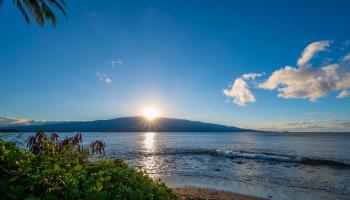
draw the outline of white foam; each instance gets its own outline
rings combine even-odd
[[[303,160],[301,159],[293,156],[285,155],[279,155],[263,153],[248,152],[244,152],[228,150],[217,150],[216,152],[218,156],[233,158],[255,159],[258,160],[268,160],[286,162],[300,162]]]

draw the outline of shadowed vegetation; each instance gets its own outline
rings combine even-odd
[[[92,153],[96,153],[103,154],[105,153],[104,149],[105,145],[105,142],[101,140],[97,140],[95,141],[94,141],[90,143],[90,147],[92,151]]]
[[[18,148],[14,143],[0,140],[0,195],[2,199],[179,199],[164,183],[157,181],[153,181],[145,172],[128,167],[122,160],[116,160],[99,158],[91,160],[90,158],[97,154],[104,154],[105,143],[101,140],[93,141],[90,145],[91,149],[85,148],[81,145],[82,139],[81,133],[59,140],[59,137],[55,132],[48,136],[43,132],[39,132],[35,135],[27,138],[27,146],[29,151]]]

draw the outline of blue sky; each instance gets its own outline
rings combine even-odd
[[[19,119],[52,120],[88,120],[140,115],[144,107],[152,105],[158,108],[163,116],[205,121],[243,127],[288,130],[350,130],[350,100],[346,74],[349,72],[349,62],[343,61],[350,52],[350,1],[282,1],[91,1],[75,1],[67,2],[68,19],[59,14],[57,28],[47,24],[42,29],[33,22],[31,26],[26,25],[15,5],[7,0],[0,9],[0,95],[0,116]],[[238,78],[245,83],[242,91],[232,87]],[[332,64],[337,64],[334,77],[324,68]],[[281,70],[280,76],[287,74],[289,82],[277,75],[271,80],[272,73]],[[311,73],[301,82],[292,78],[306,73]],[[243,75],[250,73],[262,74],[258,77],[243,79]],[[298,61],[304,54],[305,66],[297,65]],[[290,66],[293,72],[288,71],[285,66]],[[251,96],[246,96],[247,89]],[[337,98],[342,91],[342,98]],[[302,86],[304,90],[295,89]],[[287,88],[285,92],[278,89]],[[303,50],[309,45],[309,50]]]

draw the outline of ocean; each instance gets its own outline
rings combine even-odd
[[[335,199],[350,199],[350,133],[277,133],[243,132],[221,133],[209,132],[193,133],[189,132],[173,133],[163,132],[117,133],[97,133],[83,133],[83,144],[87,146],[91,140],[100,139],[106,141],[106,156],[122,160],[134,167],[143,169],[153,178],[163,180],[168,185],[174,187],[188,186],[215,189],[274,199],[298,199],[302,200]],[[35,133],[2,133],[1,137],[7,140],[16,142],[20,146],[25,147],[25,139]],[[59,133],[61,138],[75,133]]]

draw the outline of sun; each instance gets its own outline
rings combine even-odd
[[[159,118],[159,112],[153,107],[148,107],[146,108],[145,108],[143,112],[143,116],[148,120],[151,121],[157,118],[158,116]]]

